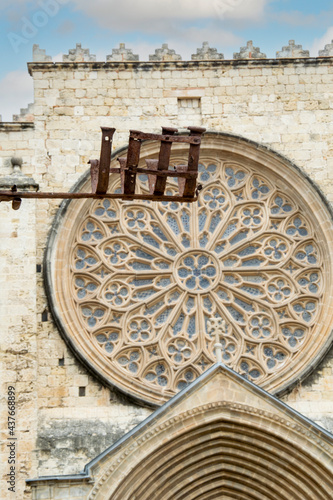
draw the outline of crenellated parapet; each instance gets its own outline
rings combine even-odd
[[[44,49],[40,49],[39,45],[38,44],[34,44],[33,47],[33,62],[52,62],[52,57],[48,55],[46,55],[46,50]]]
[[[149,55],[149,60],[152,61],[178,61],[182,60],[181,56],[178,54],[176,54],[175,50],[171,49],[168,48],[168,44],[164,43],[161,48],[156,49],[154,55]]]
[[[330,44],[326,44],[324,49],[319,51],[319,56],[322,57],[332,57],[333,55],[333,39]]]
[[[277,59],[284,58],[301,58],[310,57],[310,54],[308,50],[303,50],[302,45],[296,45],[294,40],[290,40],[288,46],[283,46],[281,51],[277,51],[276,53],[276,57]]]
[[[234,53],[233,56],[234,59],[266,59],[266,54],[265,54],[261,52],[259,47],[254,47],[253,45],[253,41],[248,41],[246,47],[241,47],[239,53]]]
[[[125,43],[120,43],[118,48],[113,48],[112,50],[112,54],[106,56],[106,61],[114,61],[118,62],[125,61],[139,61],[139,55],[133,54],[133,53],[132,49],[129,49],[125,47]]]
[[[21,108],[19,114],[14,114],[13,117],[13,122],[33,122],[34,120],[34,105],[33,103],[29,103],[27,107],[28,108]]]
[[[220,53],[218,53],[216,48],[212,48],[210,47],[208,42],[206,41],[204,42],[203,43],[202,48],[198,48],[196,54],[192,54],[191,59],[194,60],[223,60],[224,58],[224,54]]]
[[[83,49],[81,45],[82,44],[77,43],[75,49],[70,49],[68,55],[63,55],[63,62],[95,62],[96,60],[96,55],[94,55],[90,54],[90,50],[88,49]]]
[[[208,41],[204,41],[201,47],[197,48],[196,53],[191,55],[191,61],[228,61],[232,60],[231,58],[225,59],[224,54],[219,52],[217,48],[210,47]],[[287,59],[294,58],[313,59],[316,57],[310,56],[309,50],[303,49],[302,44],[296,44],[294,40],[289,40],[288,45],[282,47],[282,49],[276,52],[276,59]],[[120,43],[118,48],[112,48],[111,54],[106,54],[106,62],[114,63],[129,62],[139,62],[140,58],[139,54],[134,54],[132,49],[126,47],[124,43]],[[233,60],[252,60],[265,59],[268,61],[275,59],[272,57],[267,58],[266,54],[262,52],[260,48],[253,45],[253,41],[249,40],[245,46],[240,47],[239,52],[233,52]],[[90,54],[90,50],[82,48],[81,44],[77,43],[75,49],[70,49],[68,53],[62,56],[63,63],[79,63],[96,62],[96,55]],[[149,62],[175,62],[183,60],[181,55],[176,53],[176,50],[170,49],[167,43],[163,43],[161,47],[156,49],[154,54],[149,55]],[[52,57],[46,54],[45,50],[40,48],[38,44],[34,44],[32,63],[52,63]],[[333,39],[330,44],[326,44],[324,49],[318,52],[318,57],[333,57]],[[186,58],[183,62],[189,62]]]

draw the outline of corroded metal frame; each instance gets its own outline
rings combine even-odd
[[[100,199],[107,198],[111,199],[192,202],[196,201],[200,186],[197,185],[199,155],[202,136],[206,129],[199,127],[188,127],[190,135],[175,135],[179,129],[168,127],[162,127],[162,134],[147,133],[130,129],[129,144],[127,156],[118,158],[120,168],[110,168],[113,135],[116,129],[108,127],[101,127],[102,133],[100,160],[92,160],[88,162],[91,166],[90,171],[92,193],[32,192],[18,191],[15,185],[8,191],[0,191],[0,201],[12,202],[12,208],[17,211],[20,207],[22,199],[76,199],[83,198]],[[141,143],[148,140],[161,142],[158,161],[150,159],[146,163],[148,168],[139,168]],[[173,143],[189,143],[188,165],[175,165],[173,171],[169,169],[171,147]],[[148,174],[150,189],[149,194],[136,194],[136,176],[141,173]],[[121,193],[108,193],[109,179],[110,173],[121,175]],[[168,177],[178,177],[179,194],[169,196],[165,194],[166,181]]]

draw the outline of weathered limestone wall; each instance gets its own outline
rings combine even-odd
[[[35,132],[33,123],[7,123],[0,122],[0,176],[2,177],[11,173],[12,169],[10,159],[13,156],[21,157],[23,160],[23,165],[24,171],[27,175],[36,174],[36,165],[34,161],[35,147]]]
[[[29,63],[29,70],[34,79],[34,124],[0,125],[0,176],[10,174],[10,156],[23,156],[22,172],[34,178],[42,190],[69,190],[86,169],[88,160],[100,156],[100,126],[111,126],[117,129],[114,139],[114,148],[127,144],[128,130],[160,131],[162,124],[183,127],[189,124],[201,125],[211,130],[228,132],[248,138],[270,147],[295,162],[317,183],[329,200],[333,202],[333,122],[331,118],[333,104],[333,59],[327,58],[301,59],[168,62],[137,62]],[[19,477],[17,498],[32,498],[23,480],[40,475],[78,473],[87,462],[149,414],[151,410],[139,407],[104,387],[82,367],[67,348],[49,314],[43,285],[42,266],[47,237],[58,206],[58,201],[23,201],[21,211],[13,212],[4,203],[0,203],[1,231],[1,309],[2,375],[1,384],[2,404],[9,384],[15,384],[18,404],[17,423]],[[328,429],[333,431],[333,356],[332,350],[313,375],[283,400]],[[15,498],[7,491],[4,476],[9,471],[4,467],[1,487],[4,499]],[[6,464],[7,449],[3,447],[1,463]],[[6,407],[1,416],[6,422]],[[5,427],[3,437],[8,438]]]
[[[0,328],[1,370],[0,374],[1,408],[0,412],[1,424],[1,478],[0,486],[2,498],[23,498],[24,481],[30,477],[31,471],[37,472],[35,451],[38,423],[37,403],[38,393],[37,317],[36,312],[36,212],[35,201],[31,200],[25,205],[25,209],[14,213],[9,204],[1,207],[0,244],[0,310],[1,324]],[[17,488],[21,497],[7,490],[11,485],[7,484],[9,469],[8,459],[14,464]],[[9,409],[7,405],[8,390],[11,397],[11,403],[16,402]]]

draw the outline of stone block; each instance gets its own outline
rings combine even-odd
[[[89,380],[87,375],[75,375],[74,378],[74,383],[76,386],[85,387],[89,384],[88,383]]]
[[[41,80],[35,80],[34,83],[34,89],[48,89],[50,88],[50,84],[49,80],[45,79]]]
[[[87,491],[87,487],[79,485],[77,486],[71,486],[70,488],[70,492],[71,498],[82,498],[82,499],[86,498]]]
[[[84,98],[82,97],[86,97],[87,92],[86,89],[76,89],[75,92],[75,97],[77,97],[79,99]]]
[[[58,485],[57,484],[54,488],[54,500],[59,500],[66,499],[70,498],[70,489],[66,486],[62,487]]]
[[[35,493],[35,500],[48,500],[51,498],[50,495],[50,487],[48,486],[39,486],[37,491]]]

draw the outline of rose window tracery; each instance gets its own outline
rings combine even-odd
[[[82,206],[76,226],[67,245],[69,262],[68,273],[72,321],[76,324],[86,350],[94,351],[96,367],[121,389],[143,400],[156,403],[167,399],[191,382],[216,361],[214,350],[215,337],[209,333],[208,322],[211,317],[225,319],[226,329],[221,340],[223,362],[249,379],[267,388],[278,386],[279,377],[288,376],[306,349],[315,342],[322,311],[325,286],[325,257],[315,223],[289,187],[285,191],[268,176],[243,162],[206,158],[203,153],[199,169],[199,179],[203,186],[198,202],[191,204],[124,201],[104,199],[86,203]],[[147,176],[138,175],[140,189],[144,194],[148,189]],[[167,193],[174,194],[178,189],[172,179],[168,184]],[[119,189],[118,180],[112,178],[110,191]]]

